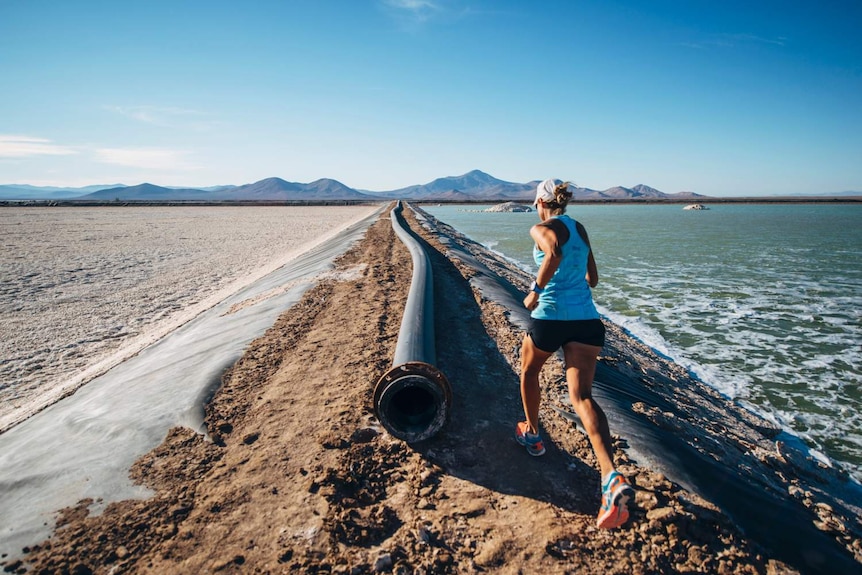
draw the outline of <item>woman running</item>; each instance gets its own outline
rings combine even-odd
[[[563,349],[568,390],[575,411],[585,428],[601,468],[602,482],[602,499],[597,524],[600,528],[612,529],[625,523],[630,515],[626,505],[635,492],[623,476],[615,470],[612,457],[612,447],[607,417],[591,395],[598,355],[604,344],[605,328],[595,307],[590,289],[598,284],[598,272],[586,231],[582,225],[565,214],[566,207],[572,196],[567,184],[548,179],[537,185],[535,204],[541,222],[531,228],[530,233],[534,243],[534,258],[539,270],[523,303],[531,312],[531,326],[522,344],[520,388],[526,420],[517,424],[516,439],[533,456],[543,455],[545,450],[538,428],[540,397],[539,374],[547,359],[559,349]]]

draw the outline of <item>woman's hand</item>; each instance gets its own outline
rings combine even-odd
[[[535,292],[531,290],[524,299],[523,303],[526,308],[531,311],[538,306],[539,295]]]

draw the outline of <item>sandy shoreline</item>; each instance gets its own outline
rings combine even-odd
[[[4,245],[0,299],[0,412],[0,434],[163,337],[227,297],[330,238],[377,208],[370,206],[338,207],[248,207],[14,208],[0,211],[0,240]]]
[[[179,427],[132,468],[132,478],[157,492],[153,499],[112,503],[101,516],[88,516],[89,501],[62,513],[54,537],[28,549],[23,562],[6,566],[50,573],[85,568],[98,573],[298,572],[501,573],[653,573],[657,572],[782,573],[795,571],[753,541],[719,508],[627,455],[625,437],[616,436],[618,465],[636,484],[638,506],[630,523],[621,530],[606,532],[595,529],[599,479],[587,440],[561,415],[559,366],[546,372],[542,387],[550,400],[541,415],[549,447],[546,457],[530,458],[511,438],[511,426],[521,416],[516,377],[520,332],[503,309],[470,283],[476,272],[454,258],[433,233],[422,232],[431,245],[437,303],[438,364],[454,387],[453,417],[438,437],[411,448],[383,433],[369,406],[372,384],[389,367],[409,283],[409,256],[384,216],[338,263],[340,274],[312,289],[245,353],[224,377],[222,388],[207,408],[207,423],[214,443]],[[637,347],[620,330],[611,328],[611,344],[601,359],[606,369],[660,391],[685,414],[686,428],[667,411],[641,402],[638,407],[661,425],[695,433],[692,440],[721,441],[728,458],[738,442],[784,474],[799,471],[778,455],[758,451],[774,447],[765,430],[730,405],[718,406],[731,422],[700,421],[721,399],[687,392],[688,375]],[[825,510],[821,494],[790,476],[783,487],[791,498],[809,499],[813,519],[824,523],[821,530],[862,559],[859,518]],[[520,285],[519,272],[473,245],[474,256]]]

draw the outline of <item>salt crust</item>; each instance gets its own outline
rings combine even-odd
[[[0,209],[0,425],[0,433],[71,392],[233,294],[373,212],[378,206],[137,207],[24,207]]]

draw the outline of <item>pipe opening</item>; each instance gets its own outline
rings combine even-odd
[[[382,382],[377,390],[376,413],[383,426],[394,436],[410,442],[423,440],[435,434],[445,422],[450,400],[445,389],[441,388],[440,382],[429,379],[423,375],[409,374],[396,379]]]

